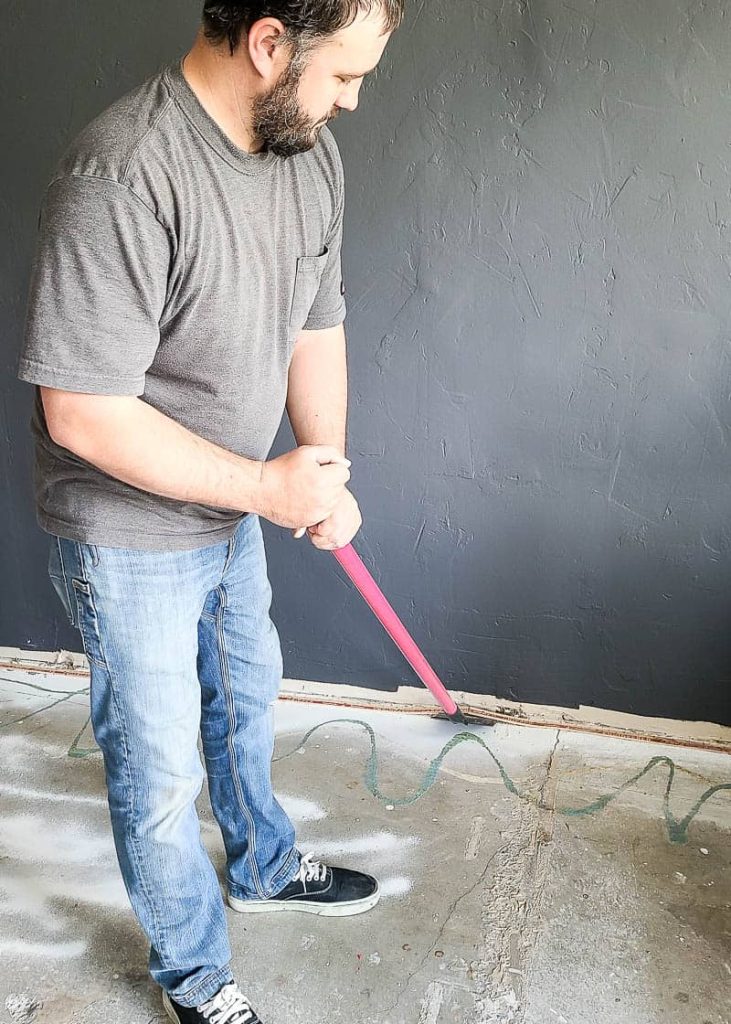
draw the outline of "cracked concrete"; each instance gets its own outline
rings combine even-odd
[[[267,1024],[579,1024],[728,1024],[731,981],[731,888],[730,858],[731,794],[728,756],[513,726],[470,730],[474,738],[442,752],[459,729],[427,718],[281,702],[276,708],[277,748],[273,774],[276,792],[297,825],[300,847],[325,859],[367,869],[380,877],[385,895],[374,912],[348,920],[320,920],[301,915],[249,919],[229,912],[235,974]],[[127,903],[116,863],[104,794],[102,763],[89,731],[85,677],[5,672],[0,683],[0,1018],[2,1024],[88,1024],[109,1021],[142,1024],[163,1020],[158,992],[146,973],[147,945]],[[224,849],[204,791],[198,801],[204,842],[220,874]],[[661,759],[628,786],[653,757]]]

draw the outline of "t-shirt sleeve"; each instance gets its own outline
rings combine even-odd
[[[326,244],[328,255],[317,292],[304,326],[304,330],[319,330],[336,326],[344,321],[346,314],[345,291],[343,281],[341,248],[342,250],[344,212],[344,176],[338,153],[337,159],[338,171],[338,200]]]
[[[144,392],[145,376],[159,344],[159,325],[165,303],[171,250],[166,230],[151,211],[126,185],[109,179],[76,175],[57,179],[48,187],[41,209],[38,238],[29,291],[23,344],[18,367],[18,379],[52,388],[96,394],[138,396]]]

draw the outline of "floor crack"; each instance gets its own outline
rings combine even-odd
[[[450,920],[456,911],[457,907],[467,896],[471,895],[484,880],[490,867],[497,856],[508,847],[504,846],[496,849],[490,856],[475,882],[452,902],[435,938],[415,968],[409,972],[392,1005],[385,1010],[383,1014],[389,1014],[395,1010],[409,986],[414,976],[420,972],[431,955],[436,948]]]
[[[557,729],[554,743],[549,755],[548,761],[546,767],[545,777],[540,789],[539,800],[538,805],[541,810],[548,810],[552,811],[555,809],[546,805],[544,799],[545,790],[552,778],[555,755],[561,738],[561,730]]]

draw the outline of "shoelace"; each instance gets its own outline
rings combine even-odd
[[[223,987],[217,994],[198,1008],[207,1021],[211,1024],[250,1024],[258,1020],[249,1002],[241,992],[235,982],[231,982]]]
[[[308,853],[302,857],[298,874],[296,877],[304,883],[313,881],[324,882],[327,875],[327,865],[314,860],[314,853]]]

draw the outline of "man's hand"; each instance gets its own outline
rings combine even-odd
[[[315,526],[308,528],[307,532],[314,546],[322,550],[336,550],[344,547],[351,542],[362,526],[362,518],[358,504],[355,498],[346,488],[330,516]],[[302,531],[294,531],[294,537],[302,536]]]
[[[262,474],[253,511],[279,526],[293,529],[300,523],[316,524],[327,520],[341,501],[350,478],[349,463],[334,446],[302,446],[273,460],[262,464]]]

